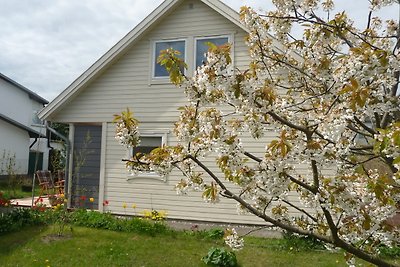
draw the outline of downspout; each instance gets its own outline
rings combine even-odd
[[[49,150],[51,150],[55,149],[51,146],[51,134],[49,133],[47,133],[47,136],[50,138],[47,138],[47,147],[51,149]]]
[[[71,180],[70,182],[70,180],[68,170],[69,172],[69,164],[70,158],[71,144],[69,139],[49,126],[48,125],[46,121],[46,128],[52,133],[59,137],[64,141],[65,141],[66,149],[66,155],[65,172],[64,170],[65,176],[65,183],[64,188],[68,190],[66,190],[66,195],[68,198],[68,200],[71,194],[70,189]]]
[[[37,136],[34,141],[30,146],[29,149],[31,149],[38,140]]]

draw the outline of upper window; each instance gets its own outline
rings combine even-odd
[[[204,63],[206,62],[206,54],[209,48],[207,44],[207,43],[211,43],[220,46],[224,44],[228,43],[229,40],[228,37],[212,37],[208,38],[204,38],[198,39],[196,41],[196,48],[195,61],[196,65],[195,66],[196,68],[200,66]]]
[[[169,77],[169,75],[165,67],[157,63],[158,58],[162,50],[170,49],[171,48],[180,52],[180,53],[179,57],[185,61],[185,41],[183,40],[171,40],[167,41],[159,41],[155,42],[154,53],[154,66],[153,77],[156,78],[162,78]]]

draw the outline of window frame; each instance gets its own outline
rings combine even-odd
[[[188,43],[187,38],[174,38],[170,39],[160,39],[152,40],[152,45],[151,54],[152,52],[151,61],[151,72],[150,76],[152,81],[169,81],[169,76],[155,76],[156,66],[156,61],[159,55],[156,55],[156,44],[158,43],[173,42],[178,42],[183,41],[184,43],[184,49],[185,49],[183,57],[184,62],[188,61],[187,60],[188,50]],[[184,70],[184,74],[186,74],[186,70]]]
[[[226,38],[228,39],[227,43],[231,44],[231,55],[234,55],[234,49],[233,38],[232,34],[224,34],[220,35],[212,35],[200,36],[196,36],[194,37],[193,48],[193,66],[194,74],[198,67],[196,64],[197,62],[197,44],[198,40],[205,39],[209,39]],[[233,57],[232,59],[232,64],[233,62]]]
[[[145,179],[149,178],[164,181],[162,182],[167,182],[167,175],[161,176],[152,171],[146,172],[139,172],[133,173],[129,170],[128,169],[128,174],[127,181],[129,181],[135,179],[145,178]],[[140,137],[160,137],[161,139],[161,146],[165,146],[167,143],[168,131],[153,131],[143,130],[145,131],[140,131]],[[131,158],[133,155],[133,147],[129,147],[127,153],[128,158]]]

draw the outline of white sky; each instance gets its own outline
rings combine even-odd
[[[74,80],[162,2],[162,0],[0,0],[0,72],[50,101],[63,90]],[[365,26],[368,12],[368,0],[337,0],[337,9],[348,11],[353,19],[361,26]],[[270,0],[222,0],[237,11],[243,5],[251,6],[257,9],[270,10],[273,6]],[[398,8],[387,8],[380,13],[385,17],[397,18],[399,13]]]

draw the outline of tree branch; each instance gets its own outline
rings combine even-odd
[[[228,189],[226,187],[216,175],[200,161],[192,156],[188,156],[192,160],[209,175],[221,188],[224,192],[224,194],[229,196],[240,204],[256,216],[276,226],[288,231],[302,235],[307,235],[312,236],[324,242],[331,243],[332,245],[332,240],[327,237],[310,231],[304,230],[283,222],[275,219],[263,213],[258,210],[241,198],[232,192]]]
[[[255,156],[248,152],[244,152],[244,155],[255,161],[259,163],[263,162],[262,161],[261,159]]]
[[[308,217],[315,222],[318,222],[318,219],[313,216],[303,209],[300,208],[294,205],[288,201],[284,200],[285,199],[280,199],[280,200],[288,205],[293,208],[299,211],[304,214]]]
[[[354,119],[358,125],[359,125],[365,130],[371,134],[374,135],[379,133],[375,130],[369,127],[358,118],[359,117],[354,116]]]
[[[283,118],[278,115],[274,112],[272,111],[267,112],[267,114],[271,116],[274,119],[289,127],[300,131],[305,133],[309,133],[310,132],[306,127],[294,124]]]
[[[344,249],[357,257],[358,257],[374,264],[381,267],[396,267],[396,265],[387,262],[383,260],[370,254],[368,254],[357,248],[351,244],[347,243],[340,238],[338,232],[338,228],[337,228],[329,211],[321,205],[324,215],[326,219],[331,232],[331,236],[333,241],[333,244],[339,247]]]
[[[288,178],[294,183],[306,189],[314,194],[315,194],[319,191],[318,190],[311,186],[297,179],[286,173],[285,172],[285,176]]]

